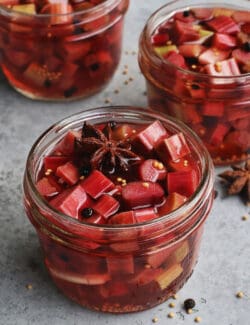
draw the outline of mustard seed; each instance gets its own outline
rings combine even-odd
[[[174,312],[170,312],[168,315],[168,318],[174,318],[175,317],[175,313]]]

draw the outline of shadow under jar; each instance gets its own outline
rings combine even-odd
[[[213,200],[213,163],[205,147],[196,135],[183,124],[159,113],[151,112],[142,108],[130,107],[109,107],[89,110],[72,116],[54,125],[43,134],[34,144],[28,157],[24,180],[24,202],[27,215],[37,232],[44,255],[45,264],[56,286],[68,297],[83,306],[99,311],[115,313],[121,313],[138,311],[150,308],[166,300],[180,289],[191,275],[197,261],[200,243],[205,221],[211,208]],[[144,222],[136,222],[116,224],[108,221],[116,219],[123,214],[124,220],[131,214],[131,209],[124,204],[120,209],[121,213],[115,214],[104,224],[95,224],[77,215],[73,218],[60,212],[52,206],[52,201],[47,200],[39,193],[37,185],[44,167],[44,158],[54,151],[69,130],[80,130],[84,122],[102,126],[113,120],[120,125],[128,124],[138,128],[149,125],[156,120],[163,124],[167,131],[174,133],[182,132],[190,149],[190,166],[185,165],[188,171],[193,161],[197,177],[197,185],[192,195],[178,208],[169,213],[158,215],[154,212],[154,218],[148,218],[148,211],[157,211],[157,207],[152,206],[148,208],[136,209],[132,213],[138,213]],[[77,185],[84,187],[91,174]],[[120,196],[114,196],[114,189],[108,194],[120,201]],[[96,200],[92,198],[91,203],[97,212]],[[171,162],[177,169],[181,162]],[[143,182],[144,191],[150,184]],[[113,177],[113,182],[120,181],[119,178]]]
[[[121,52],[124,16],[127,10],[129,0],[77,1],[71,1],[43,2],[21,3],[17,0],[4,0],[0,6],[0,61],[3,72],[9,82],[16,90],[29,98],[43,100],[71,100],[92,95],[104,88],[111,79],[119,63]]]
[[[202,139],[209,151],[216,165],[220,165],[243,161],[250,157],[250,148],[250,20],[249,1],[239,0],[235,5],[229,0],[225,0],[218,3],[210,0],[203,3],[198,0],[191,1],[174,1],[155,12],[148,20],[141,34],[139,48],[139,65],[146,80],[148,101],[151,108],[171,115],[181,120],[193,129]]]

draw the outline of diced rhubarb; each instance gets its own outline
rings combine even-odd
[[[108,223],[111,224],[134,224],[138,221],[136,221],[134,211],[126,211],[113,215],[110,219],[109,217]]]
[[[133,143],[141,148],[142,148],[148,152],[152,151],[155,147],[156,143],[164,137],[164,138],[168,136],[168,134],[166,130],[160,121],[155,121],[140,132],[135,136]]]
[[[200,54],[206,49],[205,46],[204,46],[200,44],[183,44],[179,46],[179,53],[185,57],[190,58],[195,58],[199,57]]]
[[[188,198],[176,192],[172,192],[167,196],[165,201],[163,205],[159,207],[158,212],[160,216],[162,216],[167,214],[175,210],[181,206],[186,202]]]
[[[71,61],[75,61],[80,59],[84,57],[90,51],[91,47],[91,43],[87,41],[76,41],[74,42],[67,42],[63,43],[63,49],[65,50],[66,58],[67,60]]]
[[[159,180],[163,180],[166,176],[167,171],[166,170],[165,166],[159,161],[155,159],[147,159],[140,164],[138,172],[139,174],[140,179],[143,181],[148,181],[155,182]]]
[[[213,9],[213,16],[215,17],[224,16],[231,17],[234,11],[233,9],[222,7],[216,7],[214,8]]]
[[[250,32],[250,22],[246,22],[248,23],[243,23],[245,24],[241,25],[241,31],[244,33],[248,34],[249,36]]]
[[[132,255],[123,255],[118,257],[108,256],[107,255],[106,260],[108,271],[108,272],[111,276],[115,275],[124,274],[133,274],[134,272],[134,260]]]
[[[31,14],[35,15],[36,13],[36,7],[34,3],[28,3],[26,4],[17,4],[12,6],[12,10],[23,13],[27,14]],[[1,5],[1,1],[0,3]]]
[[[36,185],[37,189],[41,195],[47,197],[51,197],[58,194],[59,192],[58,187],[53,184],[50,182],[48,177],[43,177],[38,181]]]
[[[13,50],[15,49],[10,48],[6,48],[5,51],[7,57],[11,59],[12,64],[16,66],[16,67],[23,68],[31,63],[32,57],[29,51]],[[4,47],[5,49],[5,46]]]
[[[90,204],[90,200],[87,194],[81,185],[77,185],[75,186],[70,188],[63,191],[50,201],[50,205],[61,212],[74,218],[78,219],[79,213],[79,211],[85,207],[88,207]]]
[[[187,124],[191,123],[195,125],[201,123],[202,119],[202,117],[195,104],[190,104],[186,103],[184,111],[183,121]],[[202,89],[202,91],[200,95],[198,98],[204,98],[204,89]],[[197,92],[195,97],[196,98],[197,98]],[[193,95],[192,97],[194,97]]]
[[[129,291],[129,288],[126,283],[121,281],[117,279],[111,279],[113,280],[105,285],[99,287],[99,291],[101,296],[106,299],[107,299],[111,297],[118,297],[126,295],[128,295]]]
[[[93,209],[104,218],[107,219],[111,216],[117,212],[120,206],[119,202],[114,198],[111,196],[107,194],[103,194],[92,206]]]
[[[164,195],[164,191],[162,187],[157,183],[149,182],[145,182],[135,181],[137,182],[132,182],[128,183],[125,187],[122,188],[122,198],[124,202],[128,207],[133,208],[137,208],[149,206],[153,206],[162,202]]]
[[[51,25],[64,24],[68,24],[72,22],[72,15],[70,15],[73,11],[73,9],[71,5],[65,0],[61,1],[55,0],[57,1],[51,2],[49,3],[42,8],[41,13],[44,14],[49,14],[50,20]]]
[[[240,31],[239,25],[230,17],[221,15],[221,16],[216,17],[206,22],[207,26],[213,30],[219,33],[231,34],[235,34]]]
[[[157,277],[164,271],[160,268],[155,269],[151,268],[146,268],[144,269],[129,280],[129,283],[134,284],[136,284],[136,286],[141,286],[146,285],[151,282],[154,281],[155,281],[156,277]]]
[[[166,262],[172,251],[172,249],[166,248],[156,251],[153,251],[147,256],[146,260],[147,264],[151,266],[152,268],[156,269],[163,264],[166,263]]]
[[[194,41],[199,39],[200,37],[199,32],[194,28],[192,24],[183,22],[179,20],[175,20],[174,23],[172,31],[172,36],[174,43],[179,44],[177,45],[182,44],[185,42]]]
[[[72,130],[70,130],[57,145],[56,144],[55,151],[56,153],[60,153],[62,155],[69,155],[73,154],[75,147],[75,141],[80,138],[80,132]]]
[[[211,18],[213,14],[213,10],[209,8],[202,8],[196,7],[198,8],[192,8],[191,10],[196,18],[199,19],[203,20],[207,20]]]
[[[184,69],[187,68],[187,67],[184,57],[180,54],[174,51],[170,51],[172,52],[168,52],[164,57],[167,61],[171,62],[172,64],[176,66]]]
[[[199,62],[202,64],[213,64],[217,62],[219,62],[228,58],[230,54],[230,51],[225,51],[214,48],[210,48],[201,53],[201,54],[198,58]]]
[[[168,53],[173,52],[178,52],[177,46],[173,44],[171,45],[160,46],[156,46],[155,45],[154,50],[158,55],[162,57],[166,57],[167,54],[168,56]]]
[[[222,123],[218,123],[215,127],[211,128],[210,134],[208,138],[209,143],[215,146],[219,146],[222,143],[225,136],[229,130],[229,125],[227,124]]]
[[[181,263],[188,254],[190,250],[189,247],[188,241],[186,239],[184,242],[179,245],[176,249],[174,249],[169,258],[169,259],[171,263]]]
[[[64,271],[56,269],[47,263],[46,264],[46,265],[51,275],[56,278],[63,280],[67,282],[72,283],[84,285],[100,285],[105,283],[109,281],[111,276],[107,273],[87,274],[80,274],[68,271]]]
[[[181,265],[179,264],[175,264],[165,270],[157,277],[156,276],[156,281],[157,281],[161,289],[162,290],[166,289],[169,285],[179,277],[183,271],[183,269]]]
[[[112,139],[119,141],[119,140],[123,140],[127,138],[130,138],[134,133],[134,129],[128,124],[123,124],[116,127],[112,130]]]
[[[222,50],[229,50],[235,47],[236,47],[237,43],[236,37],[235,37],[231,35],[220,33],[215,33],[214,35],[212,45],[213,43],[213,47]]]
[[[63,165],[70,160],[70,157],[68,156],[62,156],[58,155],[60,156],[48,156],[44,157],[44,160],[43,160],[45,171],[48,170],[52,170],[54,173],[58,167],[62,165]]]
[[[195,20],[195,16],[194,18],[192,11],[188,10],[183,10],[185,11],[181,11],[174,14],[174,19],[180,20],[180,21],[188,23],[189,22],[191,22]]]
[[[250,52],[247,52],[243,50],[238,48],[239,49],[234,49],[232,52],[232,57],[240,64],[250,64]]]
[[[158,145],[157,148],[157,152],[160,157],[164,162],[168,161],[169,157],[174,161],[184,157],[190,153],[190,150],[188,145],[182,132],[175,134],[167,138],[162,140]]]
[[[154,208],[145,208],[141,209],[138,209],[134,210],[134,214],[136,222],[139,223],[148,221],[154,219],[158,217],[158,214],[156,213]]]
[[[232,17],[235,21],[239,23],[240,21],[240,23],[245,22],[250,22],[250,16],[249,11],[247,11],[235,10],[232,15]]]
[[[181,195],[188,197],[190,197],[195,191],[198,185],[198,178],[196,172],[193,170],[187,170],[189,171],[185,171],[169,172],[167,175],[167,189],[169,194],[172,193],[176,192]]]
[[[63,165],[59,166],[56,170],[56,175],[64,180],[67,184],[72,185],[76,184],[78,181],[80,176],[79,173],[78,169],[73,163],[69,162],[68,162]]]
[[[114,188],[115,187],[114,183],[101,172],[97,170],[93,170],[91,174],[83,181],[82,186],[85,190],[92,198],[96,199],[106,192],[107,192]]]
[[[87,218],[83,218],[80,216],[79,215],[79,219],[82,219],[80,220],[87,222],[85,223],[96,224],[105,224],[106,222],[105,218],[102,216],[98,214],[93,214],[91,217]]]
[[[202,106],[202,112],[204,116],[209,116],[222,117],[224,114],[225,105],[224,102],[219,101],[217,102],[205,101]]]
[[[219,76],[224,77],[231,76],[240,75],[240,71],[237,63],[235,59],[234,58],[230,58],[230,59],[218,62],[214,64],[209,64],[205,66],[205,69],[209,75],[215,76]],[[228,83],[232,82],[230,80],[226,81],[223,79],[222,83],[228,82]],[[219,83],[220,81],[218,80],[214,81],[213,79],[213,82],[215,82]]]
[[[166,44],[169,39],[169,35],[166,33],[157,33],[159,34],[155,34],[151,37],[151,41],[153,45],[157,46],[161,46]]]

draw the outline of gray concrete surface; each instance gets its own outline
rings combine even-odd
[[[157,324],[187,325],[194,324],[194,317],[201,316],[203,325],[250,325],[250,220],[242,221],[241,216],[249,214],[250,209],[243,205],[238,197],[225,198],[221,185],[216,181],[216,188],[219,193],[206,224],[199,260],[192,277],[180,292],[175,309],[170,309],[167,302],[148,311],[123,315],[112,315],[93,312],[80,307],[61,295],[52,283],[43,265],[37,237],[23,210],[21,185],[26,156],[32,144],[39,134],[52,123],[68,115],[86,108],[104,105],[105,98],[110,98],[113,104],[120,104],[146,106],[146,98],[143,94],[144,90],[144,80],[139,72],[136,57],[131,51],[137,51],[137,42],[139,34],[148,16],[165,1],[161,0],[137,1],[132,0],[126,21],[123,56],[120,66],[112,82],[102,93],[88,99],[69,103],[49,103],[32,101],[23,97],[10,88],[4,77],[0,75],[0,239],[0,325],[24,325],[28,324],[43,325],[47,324],[60,325],[86,324],[97,325],[150,325],[154,317],[158,318]],[[197,302],[196,312],[191,315],[183,314],[182,303],[187,297],[193,297]],[[234,294],[242,290],[245,294],[244,299],[237,299]],[[126,63],[129,67],[129,75],[122,75],[123,68]],[[124,85],[124,81],[130,76],[134,78],[134,82]],[[173,319],[166,318],[171,310],[177,314]],[[31,291],[26,288],[27,284],[33,285]],[[116,88],[120,89],[119,94],[113,94]]]

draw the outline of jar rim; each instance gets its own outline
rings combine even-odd
[[[31,196],[38,206],[43,209],[56,216],[57,221],[65,221],[71,227],[77,226],[79,231],[81,227],[91,229],[100,229],[110,231],[117,231],[155,225],[164,221],[169,221],[174,220],[180,215],[184,215],[186,211],[193,211],[199,202],[205,202],[212,190],[214,179],[214,167],[210,155],[199,137],[187,126],[182,122],[174,118],[161,113],[156,112],[146,108],[127,106],[107,106],[88,109],[71,115],[55,123],[45,130],[37,139],[32,146],[27,158],[24,179],[26,179],[31,192]],[[162,122],[169,123],[173,129],[177,129],[189,137],[189,141],[194,147],[197,154],[199,149],[201,168],[201,177],[199,185],[191,197],[180,207],[168,214],[155,219],[135,224],[121,225],[107,225],[91,224],[86,222],[80,221],[65,214],[52,207],[49,203],[38,191],[35,184],[35,175],[33,172],[32,164],[36,149],[52,132],[63,132],[63,129],[80,119],[99,118],[106,116],[107,120],[112,120],[119,117],[126,117],[126,120],[138,117],[146,117],[152,121],[152,118],[158,119]],[[188,213],[187,218],[182,218],[184,223],[192,213]]]
[[[69,13],[61,14],[37,14],[27,13],[16,11],[10,8],[8,8],[2,5],[0,5],[0,15],[2,13],[1,12],[6,13],[9,15],[15,15],[21,18],[30,18],[43,19],[47,19],[51,17],[74,17],[83,14],[88,14],[90,15],[94,13],[96,17],[95,18],[105,15],[105,13],[110,11],[114,9],[122,0],[105,0],[105,1],[91,8],[85,9],[82,10]],[[60,25],[62,24],[58,24],[56,25]]]
[[[151,24],[153,24],[159,15],[165,10],[169,8],[170,10],[167,13],[170,18],[175,12],[183,10],[187,10],[193,7],[221,7],[226,6],[230,8],[240,9],[244,9],[250,13],[250,11],[245,8],[241,7],[237,4],[232,4],[230,0],[224,0],[221,2],[209,1],[203,2],[199,0],[192,1],[192,5],[187,5],[187,0],[184,5],[183,0],[172,0],[172,1],[162,6],[155,11],[150,16],[147,20],[140,36],[140,44],[144,39],[146,46],[144,49],[153,58],[157,65],[162,65],[162,64],[174,67],[178,71],[183,74],[187,74],[200,79],[210,79],[212,78],[216,80],[234,80],[240,82],[250,82],[250,72],[244,73],[239,74],[241,75],[227,76],[221,76],[209,75],[179,67],[166,59],[161,58],[153,49],[151,42],[151,37],[152,33],[160,24],[160,23],[156,25],[151,28]],[[240,3],[248,4],[249,0],[240,0]],[[175,10],[170,9],[173,6],[175,6]]]

